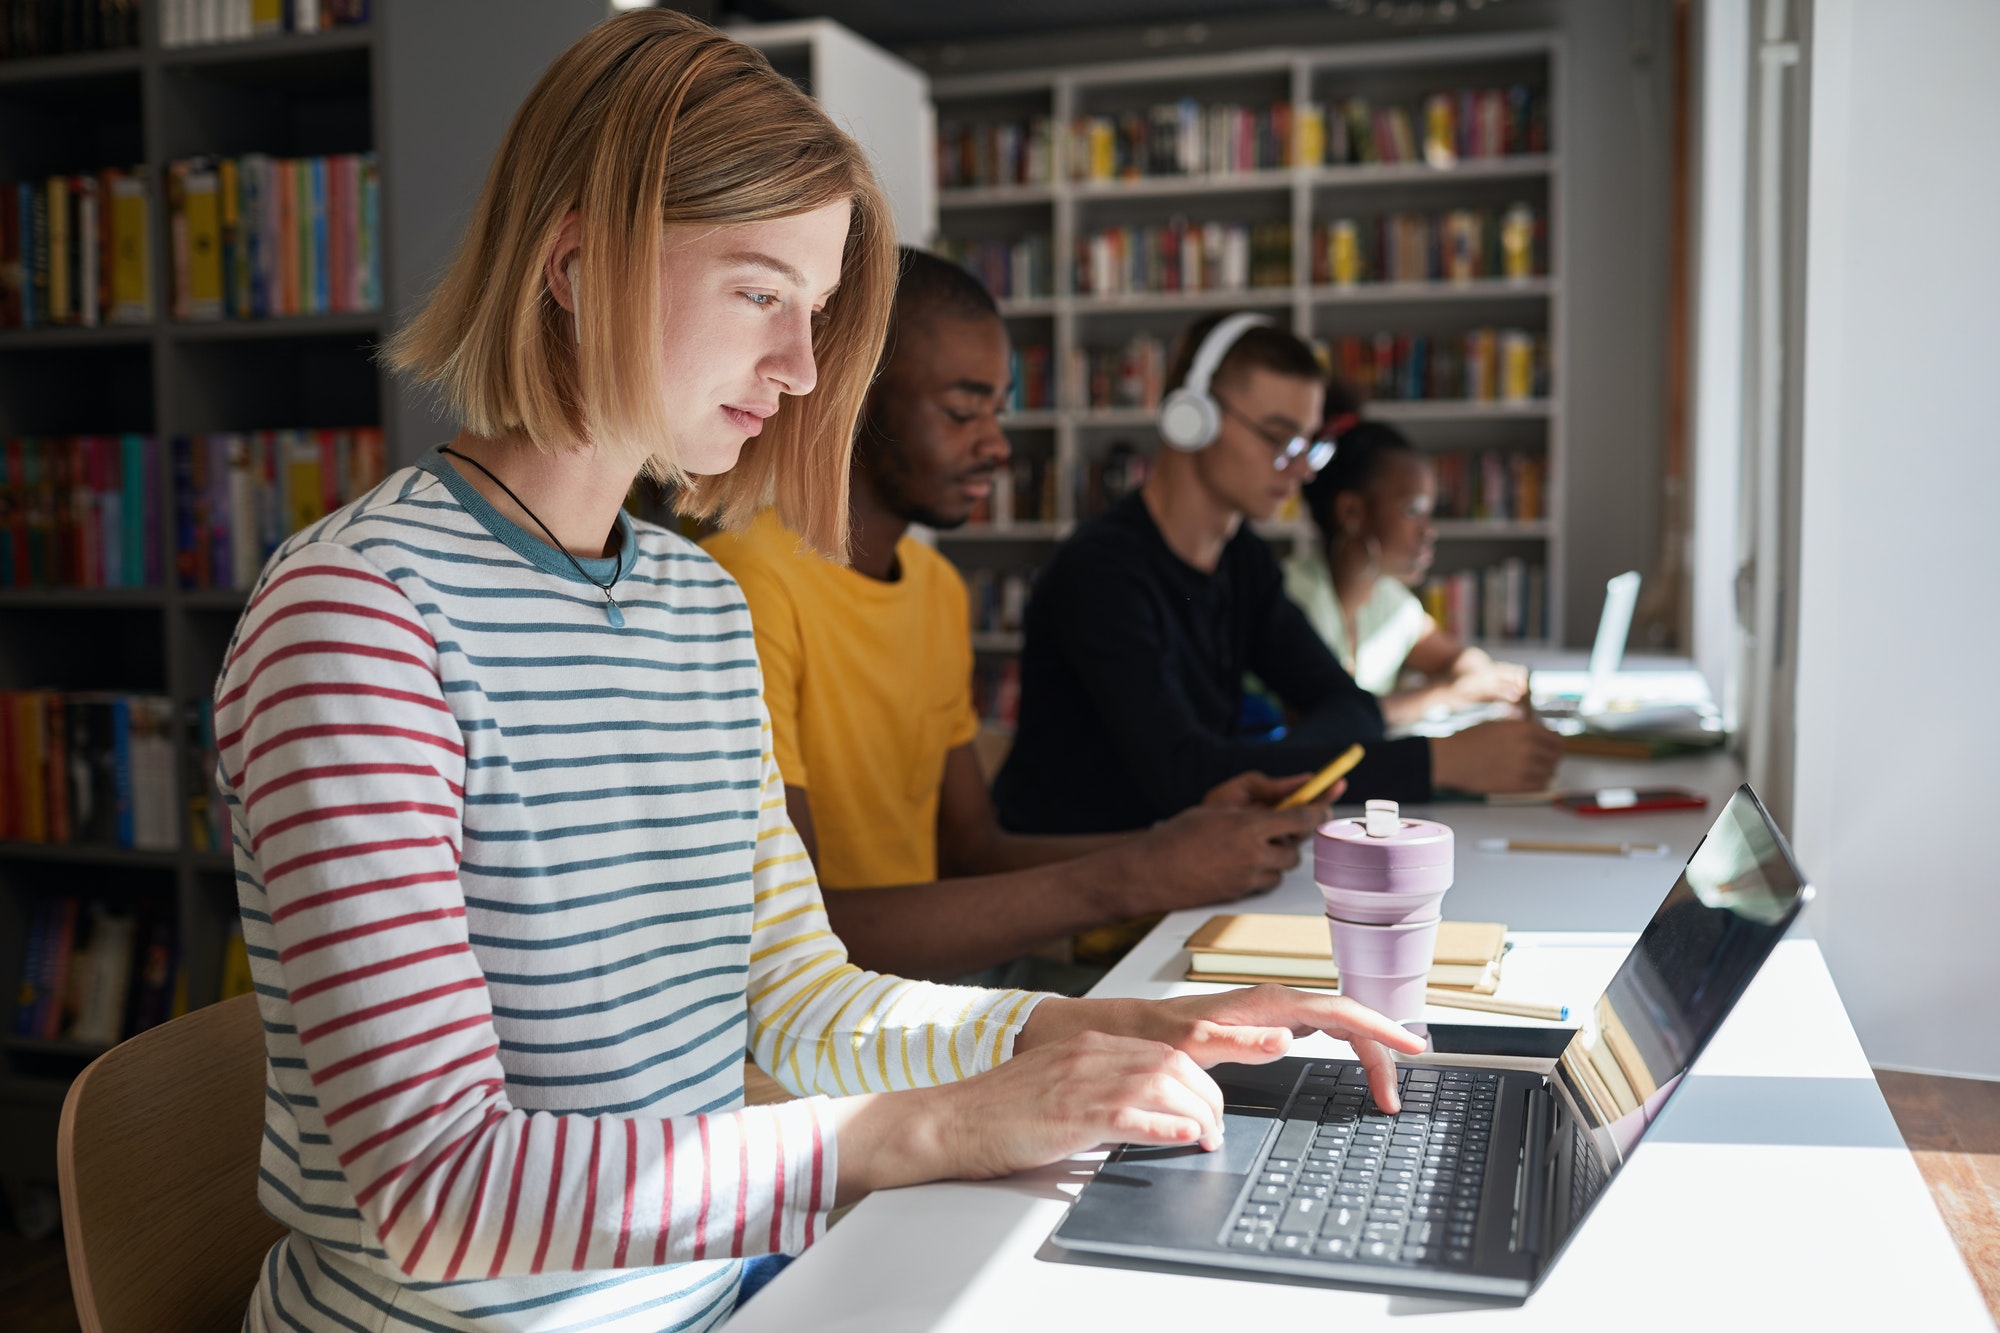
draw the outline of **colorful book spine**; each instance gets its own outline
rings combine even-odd
[[[122,437],[10,438],[0,444],[0,587],[61,587],[82,588],[159,586],[162,550],[156,509],[159,459],[150,437],[130,433]]]
[[[381,430],[368,428],[226,432],[173,439],[170,445],[174,524],[174,569],[181,586],[189,588],[251,588],[270,555],[285,538],[360,497],[385,476],[386,460]]]
[[[258,154],[218,160],[192,159],[170,165],[168,201],[174,280],[173,310],[177,319],[236,319],[379,309],[379,171],[372,153],[309,158],[274,158]]]

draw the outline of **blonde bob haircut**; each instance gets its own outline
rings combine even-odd
[[[892,218],[860,147],[757,51],[690,17],[664,9],[629,11],[594,28],[550,64],[517,112],[494,159],[457,256],[415,317],[388,341],[384,358],[397,371],[436,388],[467,430],[484,437],[521,436],[544,451],[591,444],[626,456],[638,470],[676,487],[680,511],[737,528],[769,504],[811,546],[838,559],[846,556],[849,465],[854,430],[881,347],[894,296],[897,256]],[[812,337],[819,384],[811,394],[786,400],[726,474],[698,479],[684,472],[668,427],[661,378],[664,307],[657,274],[677,232],[799,215],[845,198],[853,210],[837,291]],[[579,225],[577,327],[549,289],[544,267],[572,210]]]

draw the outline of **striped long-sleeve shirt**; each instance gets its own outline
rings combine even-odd
[[[741,1066],[746,1051],[794,1092],[840,1094],[961,1078],[1006,1058],[1035,997],[913,983],[857,970],[829,929],[811,864],[786,817],[746,607],[728,574],[683,538],[621,518],[618,555],[583,567],[614,586],[626,624],[612,626],[603,599],[559,553],[509,523],[435,453],[285,545],[269,563],[238,626],[216,691],[220,781],[233,818],[239,899],[270,1055],[261,1201],[292,1233],[271,1251],[248,1318],[251,1330],[672,1329],[708,1327],[731,1310],[743,1256],[801,1250],[832,1207],[837,1147],[825,1099],[743,1108]]]

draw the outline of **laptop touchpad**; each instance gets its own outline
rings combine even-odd
[[[1270,1130],[1277,1122],[1267,1116],[1224,1113],[1224,1144],[1214,1152],[1205,1152],[1197,1145],[1165,1147],[1128,1146],[1119,1151],[1117,1161],[1122,1164],[1211,1172],[1247,1173],[1254,1167]]]

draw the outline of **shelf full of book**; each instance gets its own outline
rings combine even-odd
[[[1046,560],[1048,545],[1140,483],[1157,440],[1152,427],[1175,334],[1205,313],[1238,308],[1264,311],[1310,341],[1367,399],[1366,415],[1395,423],[1440,469],[1439,558],[1430,600],[1479,637],[1523,644],[1562,640],[1564,207],[1561,39],[1546,32],[1238,53],[936,79],[940,231],[934,247],[977,274],[997,297],[1016,352],[1009,430],[1016,461],[974,522],[937,537],[975,586],[994,587]],[[1002,657],[1017,643],[1004,617],[978,622],[981,658]],[[1311,522],[1295,509],[1259,530],[1279,544],[1311,538]],[[983,698],[1006,702],[1005,662],[993,662]]]
[[[375,139],[382,34],[362,4],[95,4],[30,6],[137,16],[129,41],[83,54],[15,43],[0,52],[0,990],[0,1114],[24,1132],[0,1141],[0,1181],[52,1182],[55,1116],[64,1086],[100,1050],[174,1013],[221,998],[235,891],[227,829],[210,777],[216,757],[209,698],[249,582],[276,541],[361,491],[386,470],[384,378],[372,355],[383,333],[383,194],[392,187]],[[236,28],[269,10],[298,29],[263,35]],[[208,12],[230,20],[228,32],[201,30]]]

